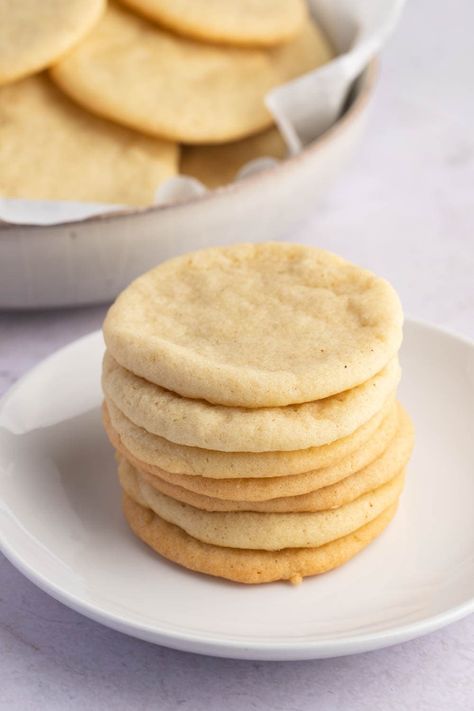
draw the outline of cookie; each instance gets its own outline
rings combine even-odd
[[[289,580],[296,583],[305,577],[324,573],[341,565],[358,553],[381,534],[396,513],[397,503],[391,505],[378,516],[357,530],[337,540],[317,548],[287,549],[275,551],[240,550],[210,545],[197,540],[178,527],[163,520],[149,509],[142,506],[125,494],[123,503],[124,513],[130,527],[137,536],[155,551],[169,560],[194,571],[242,583],[253,584],[264,583],[279,580]]]
[[[393,359],[382,371],[367,381],[345,392],[319,400],[293,406],[258,408],[237,408],[210,404],[206,401],[186,398],[147,381],[122,367],[107,353],[104,358],[102,384],[107,401],[113,402],[130,420],[150,433],[158,435],[178,444],[228,452],[256,452],[297,450],[326,444],[349,435],[378,412],[397,387],[400,377],[400,368],[397,359]]]
[[[37,75],[0,88],[0,193],[3,197],[45,200],[65,200],[143,206],[153,203],[155,192],[160,183],[177,172],[178,152],[176,144],[146,137],[91,115],[65,97],[45,75]]]
[[[241,140],[219,145],[183,146],[181,154],[180,173],[197,179],[207,187],[212,189],[232,182],[241,168],[248,163],[259,158],[267,157],[281,160],[287,157],[287,147],[278,129],[274,128]]]
[[[177,33],[195,38],[206,42],[245,46],[271,46],[287,42],[294,38],[301,29],[307,15],[304,0],[234,0],[230,3],[224,3],[220,0],[172,0],[121,0],[130,8]]]
[[[208,498],[234,501],[263,502],[284,497],[298,496],[327,487],[348,477],[370,464],[380,457],[396,434],[399,424],[398,407],[393,407],[370,438],[357,449],[348,453],[346,457],[339,459],[328,466],[302,473],[285,476],[250,478],[232,478],[220,479],[191,475],[171,473],[152,465],[148,465],[135,457],[122,444],[119,437],[113,434],[109,424],[111,442],[119,455],[151,480],[168,484],[176,488]]]
[[[272,89],[327,62],[333,56],[319,28],[311,21],[305,22],[301,32],[287,44],[269,49],[251,49],[205,44],[173,34],[111,3],[102,19],[84,41],[51,69],[52,77],[67,94],[92,112],[145,133],[185,143],[196,144],[220,143],[239,139],[259,132],[272,125],[273,119],[264,102],[265,95]]]
[[[398,431],[401,414],[401,406],[391,404],[388,409],[384,407],[385,415],[377,428],[359,447],[336,459],[330,457],[325,459],[330,463],[312,470],[288,475],[235,478],[215,478],[169,472],[161,468],[140,460],[127,449],[108,421],[106,426],[110,440],[119,455],[131,463],[134,467],[150,477],[196,494],[215,499],[257,502],[289,496],[299,496],[331,485],[346,478],[374,461],[381,456]],[[333,442],[335,448],[350,438]],[[108,420],[108,413],[104,412],[104,419]]]
[[[269,242],[203,250],[169,260],[135,280],[117,299],[109,311],[104,324],[104,337],[110,353],[123,367],[148,380],[185,397],[203,399],[215,404],[248,408],[285,406],[321,399],[352,388],[368,380],[383,369],[398,351],[402,337],[402,311],[396,292],[385,280],[326,251],[302,245]]]
[[[0,0],[0,85],[12,82],[50,66],[81,40],[98,21],[105,7],[105,0]]]
[[[279,479],[283,492],[285,484],[290,484],[284,496],[267,500],[254,501],[242,499],[226,500],[194,492],[136,468],[124,458],[119,459],[119,477],[122,487],[127,491],[131,486],[131,496],[135,487],[149,486],[159,492],[196,508],[208,511],[240,511],[282,513],[314,512],[340,507],[391,480],[407,463],[413,447],[413,429],[407,414],[403,413],[398,431],[383,453],[367,465],[335,483],[318,488],[307,493],[294,496],[290,494],[291,488],[291,477],[283,477]]]
[[[106,431],[113,446],[131,461],[135,460],[139,463],[139,467],[164,478],[162,472],[187,475],[188,478],[209,478],[217,481],[225,479],[266,478],[284,477],[299,474],[340,462],[354,452],[373,435],[387,409],[378,413],[365,425],[351,435],[328,445],[290,452],[273,452],[251,453],[245,452],[229,453],[178,445],[158,436],[150,434],[130,421],[111,403],[103,409],[103,420]],[[182,483],[177,480],[171,483]]]
[[[181,528],[194,538],[206,543],[231,548],[267,550],[277,551],[285,548],[304,547],[317,547],[348,534],[370,521],[398,499],[403,486],[404,472],[402,471],[388,482],[351,502],[332,510],[302,513],[216,512],[204,511],[178,501],[159,492],[144,482],[136,481],[127,481],[126,493],[143,506],[148,507],[161,518]]]

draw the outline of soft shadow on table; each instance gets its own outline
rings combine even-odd
[[[0,310],[0,396],[4,394],[17,379],[40,361],[61,347],[101,327],[107,309],[106,305],[69,309],[31,310]]]
[[[21,684],[22,708],[49,709],[145,709],[204,711],[224,708],[228,711],[244,711],[269,708],[274,711],[345,710],[412,708],[463,710],[473,707],[474,689],[471,672],[474,664],[474,618],[459,622],[446,629],[418,640],[377,652],[337,659],[296,662],[256,662],[214,658],[174,651],[131,638],[92,622],[57,602],[31,584],[2,557],[0,561],[0,653],[3,680],[0,689],[0,708],[20,708],[17,684]]]

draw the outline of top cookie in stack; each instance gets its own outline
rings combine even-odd
[[[256,408],[292,405],[325,398],[357,386],[379,373],[397,354],[402,338],[402,314],[398,296],[387,282],[333,254],[317,249],[285,243],[267,243],[204,250],[170,260],[136,280],[117,299],[108,314],[103,328],[108,350],[122,366],[154,383],[188,398],[202,398],[210,403],[235,407]]]
[[[387,282],[323,250],[283,243],[267,243],[205,250],[168,261],[133,282],[111,307],[103,327],[107,348],[103,372],[106,429],[120,456],[119,478],[126,493],[126,515],[133,529],[163,555],[194,569],[246,582],[260,582],[281,578],[299,579],[340,564],[373,538],[393,516],[412,442],[411,425],[394,398],[400,375],[397,354],[402,338],[402,311],[396,294]]]

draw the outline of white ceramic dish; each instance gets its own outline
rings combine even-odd
[[[131,535],[122,517],[113,455],[101,427],[99,373],[103,345],[99,332],[81,339],[40,364],[11,390],[0,406],[0,540],[5,554],[28,578],[63,603],[104,624],[128,634],[178,649],[229,657],[271,660],[317,658],[362,652],[408,640],[438,628],[464,616],[474,609],[474,529],[472,521],[474,495],[472,423],[474,419],[474,344],[426,325],[407,323],[402,356],[404,371],[401,398],[416,421],[417,443],[398,515],[383,535],[356,558],[338,570],[307,580],[297,588],[283,582],[251,588],[188,572],[160,558]]]
[[[245,241],[260,241],[283,238],[294,225],[311,213],[317,200],[329,187],[347,163],[362,133],[375,83],[376,65],[374,61],[356,83],[351,100],[343,116],[317,140],[299,155],[276,166],[220,189],[178,204],[131,211],[50,226],[0,225],[0,308],[34,308],[68,306],[110,301],[133,279],[159,262],[190,250]]]

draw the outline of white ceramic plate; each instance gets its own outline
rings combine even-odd
[[[99,333],[83,338],[44,361],[17,384],[3,400],[0,410],[0,534],[4,553],[30,580],[65,604],[106,625],[139,638],[183,650],[239,658],[262,659],[298,659],[334,656],[372,650],[419,636],[454,621],[474,609],[474,537],[473,514],[474,490],[474,344],[445,332],[413,322],[406,325],[402,359],[404,370],[401,398],[415,420],[417,442],[399,512],[393,523],[377,541],[341,569],[307,580],[297,588],[285,583],[248,587],[188,572],[158,557],[130,534],[122,517],[113,455],[101,427],[99,373],[103,342]]]

